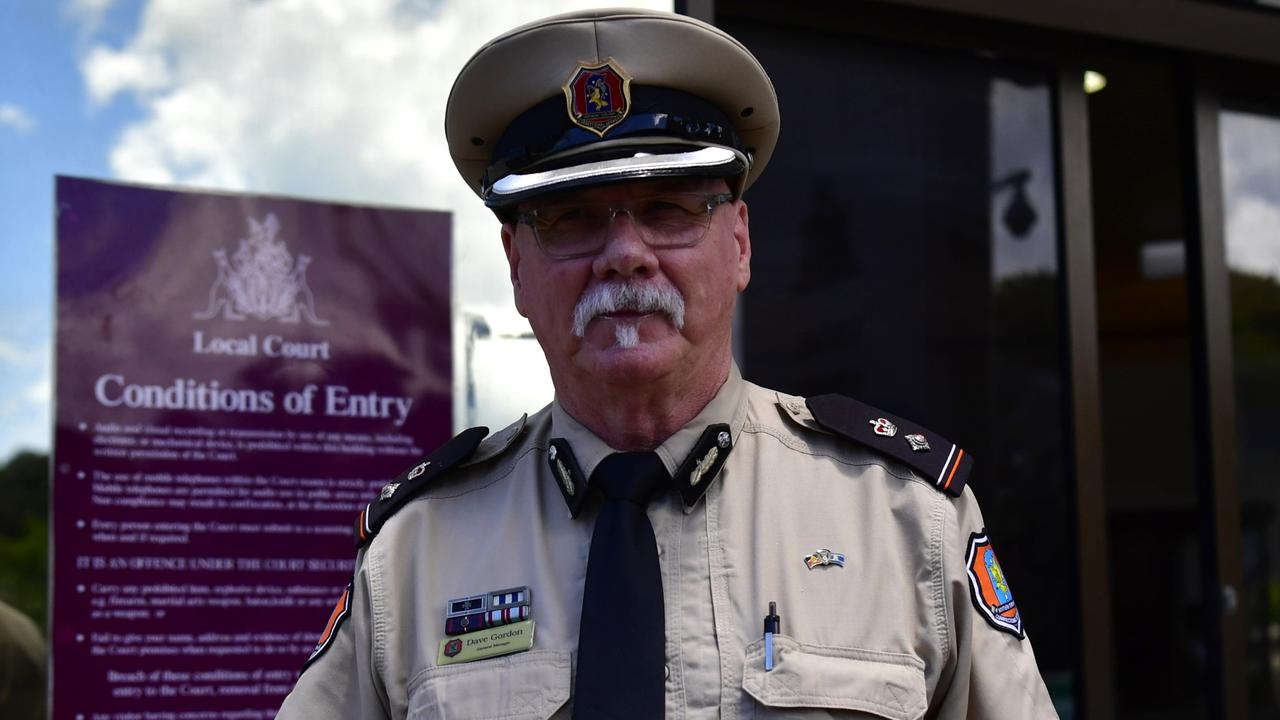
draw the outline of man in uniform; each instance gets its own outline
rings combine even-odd
[[[961,447],[910,422],[839,396],[798,398],[744,381],[730,355],[735,300],[750,281],[751,241],[743,192],[765,167],[779,131],[777,99],[765,71],[744,46],[712,26],[681,16],[643,11],[603,10],[557,16],[512,30],[481,48],[461,71],[449,99],[445,133],[462,176],[499,218],[517,307],[529,320],[547,358],[557,395],[553,404],[489,437],[483,427],[462,433],[383,489],[356,519],[357,569],[280,715],[286,718],[677,718],[832,717],[1029,719],[1056,717],[967,479],[974,461]]]

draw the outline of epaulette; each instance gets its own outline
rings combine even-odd
[[[964,450],[941,436],[907,420],[899,418],[845,396],[833,394],[807,398],[806,404],[816,422],[827,430],[853,440],[892,457],[915,469],[942,491],[953,497],[960,497],[974,463],[973,457]]]
[[[366,546],[376,535],[388,518],[426,489],[433,480],[468,459],[488,434],[488,427],[474,427],[464,431],[435,450],[414,466],[383,487],[378,498],[367,505],[359,514],[356,521],[354,537],[356,549]]]

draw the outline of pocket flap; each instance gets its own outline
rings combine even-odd
[[[774,635],[774,668],[766,673],[763,666],[764,650],[762,638],[748,645],[743,676],[743,690],[767,707],[804,707],[855,710],[873,714],[889,720],[915,720],[923,716],[927,706],[923,661],[912,655],[801,643],[787,636]]]
[[[416,677],[408,686],[408,718],[436,718],[444,720],[547,720],[570,698],[571,653],[548,650],[538,651],[534,650],[503,657],[461,664],[430,667]]]

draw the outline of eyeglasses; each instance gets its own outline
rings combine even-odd
[[[704,238],[709,228],[712,214],[717,207],[733,200],[732,194],[663,193],[634,199],[619,207],[606,203],[582,203],[551,205],[535,208],[518,214],[517,220],[530,226],[541,249],[553,259],[567,259],[588,256],[599,252],[607,243],[611,225],[616,214],[624,213],[628,215],[646,244],[654,248],[681,248],[696,245]]]

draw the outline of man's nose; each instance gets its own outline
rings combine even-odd
[[[613,211],[608,227],[605,244],[597,256],[593,264],[593,270],[600,279],[606,279],[616,276],[627,278],[634,277],[650,277],[656,273],[658,263],[656,254],[644,239],[644,230],[626,209],[617,209]]]

